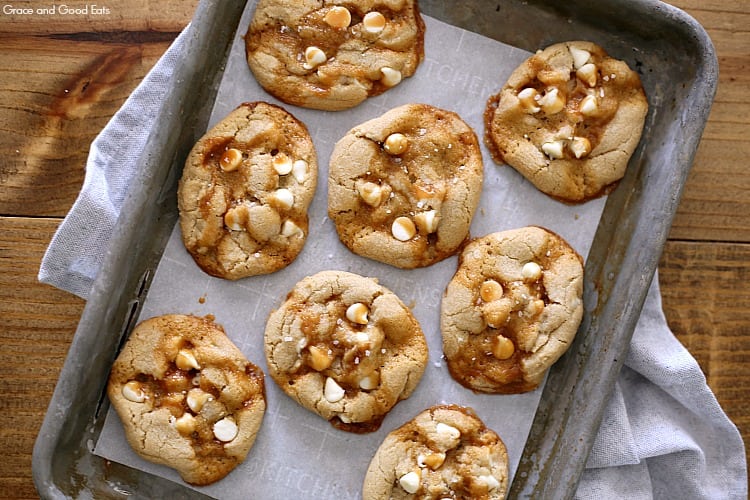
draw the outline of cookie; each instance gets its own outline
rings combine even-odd
[[[441,405],[427,409],[399,428],[388,434],[374,456],[368,468],[363,484],[363,500],[414,498],[453,499],[504,499],[508,484],[508,459],[505,445],[497,434],[485,426],[472,409],[453,405]]]
[[[419,323],[397,296],[373,279],[342,271],[324,271],[299,281],[281,306],[270,314],[265,331],[265,351],[270,375],[282,390],[304,407],[326,419],[337,428],[350,432],[363,433],[377,430],[385,416],[397,402],[407,398],[416,387],[424,371],[428,356],[428,347]]]
[[[506,394],[527,392],[536,389],[548,369],[567,349],[575,336],[583,315],[583,260],[560,236],[540,227],[525,227],[491,234],[472,241],[462,252],[457,271],[447,286],[441,305],[441,325],[444,352],[451,376],[462,385],[477,392]]]
[[[305,125],[280,107],[261,102],[243,103],[203,136],[192,149],[187,159],[178,190],[178,202],[183,243],[195,262],[208,274],[231,280],[274,272],[290,264],[303,248],[308,232],[308,208],[313,198],[317,182],[317,162],[315,149]]]
[[[257,366],[249,362],[212,319],[181,315],[166,315],[145,320],[136,326],[113,365],[107,387],[108,396],[123,424],[128,443],[144,459],[176,469],[187,484],[204,485],[220,480],[244,460],[256,438],[266,408],[263,373]]]
[[[259,0],[245,39],[248,64],[259,84],[269,93],[288,104],[323,110],[340,110],[354,107],[369,97],[383,93],[414,73],[424,57],[424,23],[420,15],[416,0],[365,0],[342,2],[329,1]]]
[[[640,139],[648,109],[648,104],[638,74],[630,69],[625,62],[609,57],[602,48],[590,42],[573,41],[553,45],[533,55],[515,70],[499,93],[489,98],[485,113],[485,140],[495,161],[512,166],[541,191],[554,198],[567,203],[580,203],[609,193],[624,175],[628,162]]]
[[[478,140],[473,130],[455,113],[423,104],[408,104],[393,109],[350,130],[335,146],[330,159],[328,213],[335,225],[340,239],[354,253],[401,268],[412,268],[428,266],[456,253],[468,237],[470,225],[480,198],[483,179],[483,164]]]

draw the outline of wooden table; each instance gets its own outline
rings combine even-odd
[[[189,20],[198,0],[107,0],[105,12],[76,15],[0,15],[0,278],[0,445],[6,455],[0,466],[0,498],[37,497],[31,478],[32,448],[84,305],[84,300],[37,282],[36,276],[44,250],[81,189],[88,149],[92,140]],[[697,359],[722,406],[747,440],[750,436],[750,207],[750,100],[750,3],[745,0],[674,0],[670,3],[688,11],[707,29],[717,48],[720,66],[718,94],[660,264],[659,271],[664,307],[671,328]],[[11,4],[16,8],[41,6],[40,1],[20,0]],[[87,2],[71,0],[69,7],[83,7]]]

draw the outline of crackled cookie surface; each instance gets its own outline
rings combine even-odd
[[[341,241],[354,253],[402,268],[413,268],[427,266],[454,254],[468,237],[470,224],[479,201],[483,179],[483,165],[477,137],[473,130],[455,113],[423,104],[408,104],[392,109],[381,116],[353,128],[336,144],[330,160],[328,212],[335,225]]]
[[[419,12],[416,0],[364,0],[343,2],[335,1],[287,0],[259,0],[245,39],[248,64],[260,85],[268,92],[286,103],[317,109],[336,110],[351,108],[371,96],[377,95],[397,85],[415,72],[424,55],[424,24]]]
[[[265,347],[269,373],[282,390],[304,407],[318,414],[340,429],[359,433],[376,431],[391,408],[399,401],[407,398],[417,386],[427,362],[428,348],[420,326],[409,310],[396,295],[372,279],[341,271],[324,271],[301,280],[278,309],[270,314],[265,333]]]
[[[244,460],[255,440],[266,406],[262,371],[247,360],[227,337],[221,327],[208,318],[180,315],[165,315],[142,321],[133,331],[112,367],[107,390],[110,401],[120,417],[130,446],[144,459],[176,469],[187,483],[205,485],[220,480]]]
[[[444,352],[452,377],[466,387],[478,392],[495,393],[520,393],[536,389],[546,371],[567,349],[574,337],[582,318],[583,263],[581,257],[558,235],[539,227],[526,227],[490,234],[472,241],[462,252],[457,272],[447,286],[441,305],[441,324]]]
[[[420,498],[449,499],[503,499],[507,490],[508,476],[508,460],[505,445],[495,432],[487,428],[471,409],[454,405],[445,405],[429,408],[387,436],[377,451],[368,468],[363,487],[363,500]]]
[[[552,45],[532,56],[514,71],[501,91],[489,99],[485,113],[485,139],[494,159],[499,163],[506,163],[517,170],[541,191],[561,201],[579,203],[605,194],[612,190],[624,175],[628,162],[640,139],[648,108],[648,104],[638,75],[623,62],[609,57],[601,47],[586,41],[574,41]]]
[[[286,266],[294,260],[304,246],[308,229],[307,209],[313,197],[317,181],[317,163],[315,149],[305,126],[282,108],[262,102],[243,103],[208,132],[197,142],[188,156],[179,186],[178,201],[183,242],[197,264],[207,273],[226,279],[235,279],[273,272]]]

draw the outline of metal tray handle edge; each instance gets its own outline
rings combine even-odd
[[[718,77],[718,61],[713,44],[702,26],[684,11],[661,2],[643,0],[632,3],[644,16],[658,10],[678,29],[684,31],[698,45],[704,84],[693,85],[686,100],[692,104],[679,124],[681,142],[674,176],[669,179],[674,196],[664,201],[658,213],[648,211],[649,207],[643,203],[650,197],[636,189],[631,191],[617,190],[610,197],[613,205],[631,206],[632,212],[614,212],[606,209],[592,248],[598,248],[602,258],[594,266],[587,263],[584,290],[585,316],[575,340],[568,352],[550,371],[528,441],[509,493],[509,498],[573,498],[600,425],[606,404],[627,355],[629,344],[670,229],[689,172],[715,96]],[[622,262],[608,255],[609,243],[620,226],[633,226]],[[615,289],[625,289],[629,292],[618,296],[631,298],[630,302],[601,300],[601,295]],[[670,220],[655,236],[650,220]],[[592,322],[591,311],[602,304],[597,320]],[[642,270],[638,273],[619,273],[621,268]],[[645,192],[650,191],[647,183],[640,188]],[[629,222],[641,220],[635,226]]]

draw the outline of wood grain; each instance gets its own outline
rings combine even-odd
[[[31,463],[33,446],[85,303],[81,299],[36,281],[40,261],[53,233],[77,196],[83,182],[85,163],[91,142],[190,19],[197,1],[118,1],[106,2],[114,14],[99,20],[44,17],[16,19],[0,17],[0,159],[0,214],[15,217],[0,217],[0,395],[0,442],[7,457],[0,462],[0,498],[38,498],[32,479]],[[16,7],[41,3],[28,1],[13,3]]]
[[[4,160],[0,164],[0,214],[44,216],[65,216],[83,184],[85,164],[91,142],[168,46],[168,42],[137,42],[132,44],[41,39],[30,45],[28,37],[2,37],[3,49],[0,53],[0,101],[5,104],[0,108],[0,154]]]
[[[32,498],[37,495],[31,477],[31,452],[73,335],[84,306],[84,301],[70,294],[39,283],[37,277],[40,260],[60,220],[0,217],[0,321],[0,437],[0,446],[7,457],[0,462],[0,498]]]
[[[659,273],[664,311],[670,327],[677,337],[697,360],[718,400],[729,417],[738,427],[746,443],[750,441],[750,371],[747,364],[750,357],[750,287],[750,245],[742,244],[669,241],[660,263]]]
[[[750,225],[747,220],[750,210],[750,170],[745,166],[750,153],[750,101],[746,96],[750,85],[750,5],[745,1],[732,1],[674,0],[669,3],[684,10],[702,24],[713,41],[719,62],[719,82],[713,107],[670,234],[671,239],[750,242]]]

